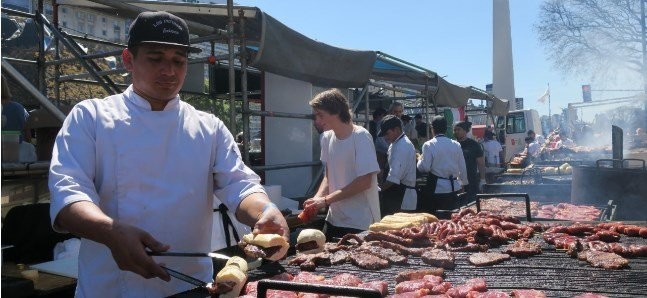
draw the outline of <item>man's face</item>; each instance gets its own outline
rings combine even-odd
[[[402,131],[399,128],[395,127],[397,128],[392,128],[386,131],[384,135],[384,139],[390,144],[394,142],[400,136]]]
[[[461,139],[465,138],[466,134],[466,131],[462,128],[458,126],[454,126],[453,129],[453,133],[456,138],[457,139]]]
[[[135,91],[150,102],[152,106],[161,105],[163,106],[177,95],[183,84],[187,70],[187,51],[179,47],[142,44],[138,46],[136,57],[127,48],[122,55],[125,68],[132,73],[132,80]]]
[[[323,130],[321,131],[326,131],[332,129],[332,125],[337,122],[341,122],[338,115],[333,115],[329,113],[326,111],[319,109],[314,109],[315,121],[315,127],[316,127]]]
[[[401,118],[401,117],[403,113],[403,107],[397,106],[395,107],[394,107],[392,112],[394,113],[392,114],[399,118]]]

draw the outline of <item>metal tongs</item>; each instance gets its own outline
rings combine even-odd
[[[147,251],[148,256],[160,256],[183,257],[208,257],[214,259],[224,260],[226,261],[232,258],[223,254],[213,252],[205,253],[197,253],[189,252],[191,253],[181,252],[157,252]],[[262,265],[262,258],[254,259],[250,260],[250,259],[245,258],[248,264],[248,270],[252,270],[257,268]]]
[[[196,286],[201,288],[205,288],[209,284],[208,283],[193,277],[163,266],[161,266],[169,275],[176,278]]]

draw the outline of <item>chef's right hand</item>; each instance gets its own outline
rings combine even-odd
[[[134,226],[115,222],[111,231],[107,245],[111,251],[113,257],[118,266],[122,270],[131,271],[148,279],[157,277],[166,281],[170,281],[170,275],[146,253],[146,248],[154,252],[163,252],[168,250],[170,246],[159,242],[148,233]]]

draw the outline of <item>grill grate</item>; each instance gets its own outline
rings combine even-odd
[[[541,239],[541,235],[535,235],[530,241],[542,244],[542,254],[524,259],[515,258],[493,266],[477,267],[470,264],[467,259],[471,253],[467,252],[456,252],[456,268],[452,270],[445,270],[445,280],[455,285],[462,284],[472,278],[484,278],[489,289],[510,292],[515,289],[534,289],[544,291],[548,297],[572,297],[583,293],[590,292],[601,294],[611,297],[637,297],[644,296],[647,291],[647,258],[630,258],[629,268],[618,270],[608,270],[592,267],[587,263],[567,256],[565,252],[556,250],[547,244]],[[319,266],[314,273],[330,278],[342,272],[356,275],[365,281],[386,281],[389,286],[389,293],[394,293],[396,275],[404,270],[428,268],[419,257],[409,256],[408,265],[393,265],[389,268],[378,271],[365,270],[348,263],[329,267]],[[252,281],[262,279],[285,271],[297,275],[300,271],[299,266],[287,266],[287,261],[283,260],[278,263],[266,263],[257,269],[250,271],[248,280]],[[647,245],[647,239],[635,237],[629,237],[622,235],[621,243]],[[197,289],[184,293],[179,297],[209,297],[204,291]],[[501,252],[505,246],[488,250],[494,252]]]

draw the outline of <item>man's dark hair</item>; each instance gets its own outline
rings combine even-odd
[[[443,134],[446,133],[447,129],[447,120],[442,116],[438,115],[433,118],[431,125],[435,133],[439,133]]]
[[[527,133],[528,136],[532,135],[530,134],[534,134],[536,133],[532,130],[529,130]]]
[[[325,111],[332,115],[338,115],[341,121],[345,123],[350,123],[351,119],[350,109],[348,102],[346,98],[341,92],[336,89],[330,89],[317,94],[309,103],[312,108]]]
[[[380,107],[380,108],[375,109],[375,110],[372,115],[374,119],[385,115],[388,112],[385,109]]]

